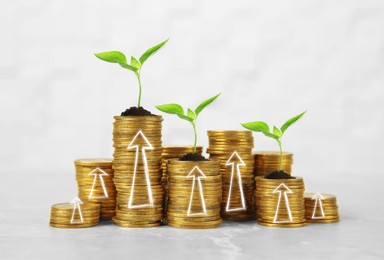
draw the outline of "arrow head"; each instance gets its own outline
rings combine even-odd
[[[138,148],[141,147],[145,149],[145,148],[150,149],[152,150],[153,148],[149,141],[145,136],[141,130],[137,132],[137,133],[134,137],[131,142],[128,146],[128,149],[134,148]]]
[[[77,197],[75,197],[71,202],[71,204],[83,204],[83,202]]]
[[[187,178],[206,178],[206,177],[202,171],[200,170],[198,166],[195,166],[187,176]]]
[[[283,183],[282,183],[271,193],[278,193],[280,192],[285,193],[283,192],[288,193],[294,193]]]
[[[105,172],[99,168],[97,168],[95,169],[87,175],[92,176],[99,175],[102,176],[108,176],[108,173]]]
[[[312,200],[318,200],[316,199],[324,200],[324,198],[319,192],[315,194],[312,198]]]
[[[225,165],[227,166],[236,164],[240,166],[245,166],[245,164],[240,156],[237,152],[238,151],[234,151],[228,160]]]

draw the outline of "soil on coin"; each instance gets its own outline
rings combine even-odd
[[[207,159],[203,156],[197,153],[188,153],[179,158],[179,161],[210,161]]]
[[[276,170],[269,173],[270,174],[265,175],[265,179],[295,179],[297,178],[293,177],[284,171],[283,170],[279,171],[280,170]]]
[[[133,106],[121,113],[121,116],[156,116],[149,111],[140,106],[141,107],[137,107]]]

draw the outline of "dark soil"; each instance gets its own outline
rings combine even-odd
[[[265,176],[265,179],[295,179],[297,178],[293,177],[287,173],[281,170],[282,171],[276,170],[271,172]]]
[[[125,110],[125,111],[121,113],[121,116],[156,116],[149,111],[140,106],[141,107],[130,107],[130,108]]]
[[[188,153],[179,158],[179,161],[210,161],[207,159],[203,156],[196,153]]]

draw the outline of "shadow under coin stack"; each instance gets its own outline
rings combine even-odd
[[[256,180],[256,186],[255,199],[259,224],[271,227],[301,227],[306,225],[304,201],[304,183],[302,178],[298,177],[294,179],[265,179],[265,177],[259,176],[255,178]]]
[[[78,186],[78,195],[81,200],[86,203],[96,203],[100,204],[100,219],[109,220],[115,215],[116,201],[116,190],[113,181],[112,159],[96,158],[90,158],[88,159],[83,159],[75,160],[76,174],[76,178]]]
[[[213,130],[208,132],[209,142],[209,146],[207,150],[211,159],[220,159],[220,171],[222,178],[223,191],[222,195],[221,214],[224,220],[248,220],[255,219],[254,192],[255,183],[254,182],[252,148],[253,150],[253,137],[251,131],[229,131]]]
[[[197,229],[205,229],[214,228],[220,225],[222,221],[220,214],[220,208],[222,192],[222,188],[220,172],[220,162],[216,160],[204,161],[180,161],[177,159],[170,159],[167,164],[168,172],[168,177],[169,199],[167,213],[167,222],[169,226],[180,228]]]
[[[117,191],[116,215],[112,219],[115,224],[124,227],[152,227],[161,225],[163,200],[163,188],[161,182],[162,173],[161,166],[162,140],[161,142],[162,122],[163,120],[161,116],[115,116],[114,128],[113,132],[114,152],[113,168],[114,170],[114,181]]]
[[[92,203],[83,203],[80,199],[76,198],[70,203],[65,203],[55,204],[51,206],[50,219],[50,226],[58,228],[83,228],[95,226],[99,223],[100,204]]]
[[[256,152],[254,155],[254,172],[255,176],[264,176],[275,170],[279,169],[280,153],[281,152],[273,151],[262,151],[260,152]],[[291,153],[284,152],[283,155],[283,161],[282,168],[286,173],[291,174],[292,170],[293,158],[293,154]]]
[[[330,223],[339,222],[338,206],[336,196],[328,194],[316,193],[305,193],[304,196],[305,200],[306,216],[308,223]]]
[[[192,146],[165,146],[163,147],[162,156],[162,184],[165,191],[164,202],[163,207],[164,205],[164,211],[163,224],[166,224],[166,215],[168,199],[167,175],[167,161],[170,159],[174,159],[179,158],[188,153],[193,153],[194,151],[194,147]],[[200,156],[202,153],[202,148],[203,147],[200,146],[196,147],[196,151]]]

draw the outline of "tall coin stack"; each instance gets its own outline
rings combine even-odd
[[[88,159],[83,159],[75,160],[76,176],[78,187],[78,197],[85,203],[97,203],[101,205],[100,219],[110,220],[115,214],[116,202],[116,190],[113,181],[112,159],[100,158],[90,158]]]
[[[163,223],[166,224],[166,215],[168,199],[167,175],[167,162],[170,158],[171,159],[179,158],[188,153],[193,153],[194,151],[194,147],[192,146],[165,146],[163,147],[162,156],[162,182],[165,192],[164,202],[163,206],[164,208],[164,212]],[[202,148],[203,147],[200,146],[196,147],[196,151],[200,156],[202,153]]]
[[[49,225],[53,227],[60,228],[82,228],[96,226],[99,222],[100,204],[92,203],[83,203],[79,198],[75,198],[71,203],[65,203],[55,204],[51,206],[50,219]]]
[[[255,219],[254,192],[255,183],[254,182],[252,148],[253,150],[253,137],[251,131],[225,131],[214,130],[208,131],[209,145],[207,151],[212,159],[220,159],[220,171],[222,178],[223,191],[221,209],[221,215],[224,220],[246,220]]]
[[[298,177],[294,179],[266,179],[261,176],[256,177],[256,187],[255,198],[259,224],[271,227],[301,227],[306,225],[305,209],[304,204],[304,183],[302,178]]]
[[[305,202],[306,216],[308,222],[313,223],[330,223],[339,222],[338,206],[336,196],[328,194],[316,193],[304,193]]]
[[[162,140],[161,142],[162,122],[163,120],[161,116],[115,116],[114,128],[113,132],[114,154],[113,166],[114,172],[114,181],[117,191],[116,216],[112,219],[115,224],[124,227],[152,227],[161,225],[163,205],[163,188],[161,182],[162,173],[161,168]]]
[[[172,159],[168,161],[168,177],[169,199],[167,213],[167,221],[169,226],[180,228],[197,229],[203,229],[214,228],[220,225],[222,221],[220,214],[220,208],[222,193],[222,188],[220,170],[220,162],[215,160],[205,161],[180,161],[177,159]]]
[[[280,152],[274,151],[262,151],[260,152],[256,152],[254,155],[254,172],[255,176],[264,176],[275,170],[279,169],[280,156]],[[283,161],[282,168],[286,173],[291,174],[292,170],[293,158],[293,154],[291,153],[283,152]]]

